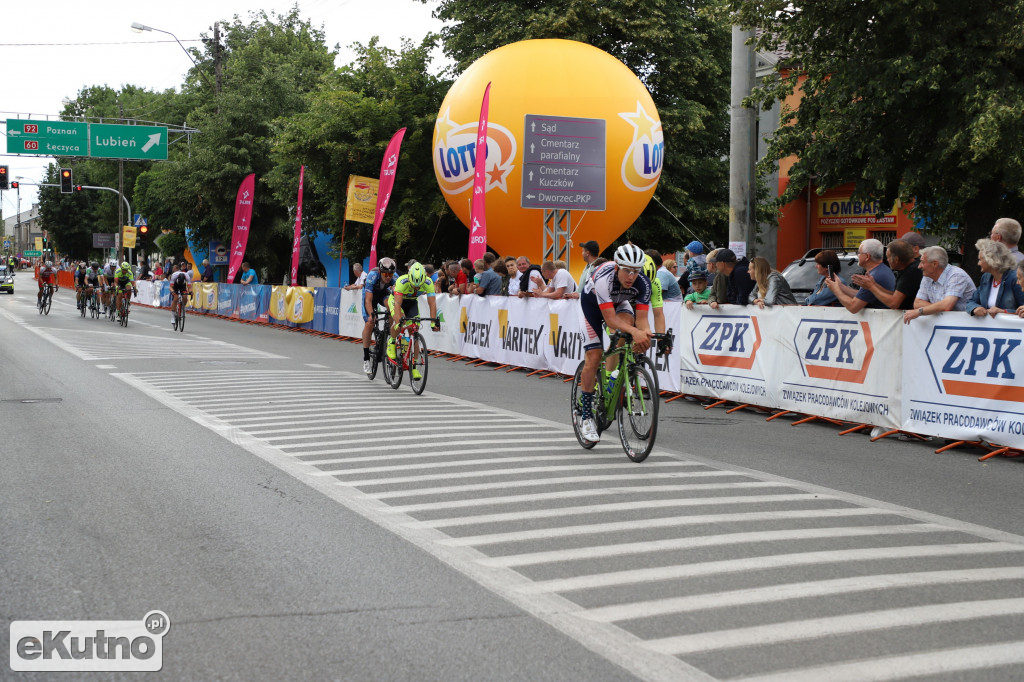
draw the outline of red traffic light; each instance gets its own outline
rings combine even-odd
[[[79,184],[80,185],[75,185],[75,190],[78,191],[82,191],[83,187]]]
[[[61,171],[62,177],[66,178],[70,178],[71,176],[71,170],[69,169],[62,169]]]
[[[19,183],[16,181],[10,183],[10,187],[13,189],[18,189],[19,187]]]
[[[141,225],[139,228],[139,232],[145,235],[148,231],[148,226],[146,225]]]

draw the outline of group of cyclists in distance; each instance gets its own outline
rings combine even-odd
[[[653,259],[635,244],[625,244],[617,248],[611,261],[597,259],[587,270],[579,298],[585,322],[584,368],[581,379],[582,399],[582,431],[585,439],[597,443],[600,437],[593,414],[594,392],[605,343],[605,329],[624,332],[630,336],[634,351],[644,354],[650,347],[653,339],[647,312],[653,308],[654,333],[664,333],[666,327],[661,289]],[[374,312],[381,306],[390,322],[386,356],[388,362],[396,362],[395,342],[403,318],[418,317],[418,295],[426,294],[431,318],[436,318],[435,288],[422,264],[412,261],[407,273],[396,278],[396,262],[388,257],[381,259],[373,270],[367,274],[363,287],[362,315],[364,322],[362,337],[364,373],[372,374],[371,342],[375,323]],[[668,342],[659,346],[659,352],[666,353],[672,351]],[[440,330],[436,321],[431,324],[434,331]],[[608,359],[609,370],[615,359]],[[413,378],[418,379],[414,368]]]
[[[121,298],[127,297],[129,289],[133,295],[138,295],[133,270],[127,260],[119,265],[114,261],[110,261],[101,269],[98,262],[86,264],[83,260],[77,264],[73,274],[76,292],[76,306],[79,310],[88,303],[95,290],[99,290],[104,315],[112,307],[116,308]],[[52,261],[46,261],[39,271],[38,282],[37,305],[41,304],[44,290],[47,285],[55,292],[60,289],[57,283],[57,272]]]
[[[99,291],[102,310],[101,315],[107,315],[111,308],[116,309],[122,299],[127,299],[130,305],[131,297],[138,295],[134,272],[129,262],[125,261],[119,264],[115,261],[110,261],[101,268],[98,262],[87,263],[83,261],[74,266],[73,277],[76,293],[76,309],[81,310],[83,306],[87,306],[95,291]],[[172,307],[179,297],[186,297],[190,294],[191,284],[187,262],[182,262],[168,278],[172,300]],[[45,286],[49,285],[54,292],[60,289],[57,283],[57,271],[52,261],[46,261],[39,271],[38,282],[37,305],[41,304]]]

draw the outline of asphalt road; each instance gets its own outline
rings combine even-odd
[[[20,277],[17,294],[0,298],[0,464],[0,617],[4,620],[131,620],[157,608],[170,616],[160,676],[169,679],[507,680],[726,679],[1021,679],[1024,675],[1024,542],[1015,534],[1021,526],[1022,461],[1000,458],[981,464],[969,449],[934,455],[936,445],[838,435],[835,427],[774,420],[753,409],[733,412],[681,400],[663,405],[656,453],[642,465],[628,463],[610,432],[593,452],[579,449],[567,424],[567,384],[434,358],[424,396],[365,380],[358,344],[190,315],[185,334],[171,332],[169,312],[135,307],[128,328],[77,316],[70,294],[61,290],[48,317],[35,313],[33,292]],[[62,678],[101,679],[83,672]]]

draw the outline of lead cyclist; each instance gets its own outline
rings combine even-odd
[[[600,439],[593,414],[594,391],[604,346],[604,325],[613,330],[626,332],[632,336],[634,351],[644,354],[651,345],[651,332],[647,314],[651,298],[651,282],[643,273],[646,254],[637,246],[625,243],[615,251],[613,262],[602,264],[586,283],[580,298],[582,310],[586,321],[585,328],[587,342],[584,348],[584,365],[580,381],[582,403],[581,428],[584,439],[597,443]]]

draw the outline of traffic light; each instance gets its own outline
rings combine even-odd
[[[10,183],[10,188],[13,189],[18,189],[19,187],[19,183],[16,181]]]
[[[144,225],[139,226],[138,231],[141,235],[145,236],[148,232],[148,225],[142,224]]]
[[[9,167],[5,165],[0,166],[0,190],[7,190],[9,187]]]
[[[73,184],[72,169],[68,168],[60,168],[60,181],[61,193],[73,193]]]
[[[82,191],[83,187],[82,185],[78,184],[74,188],[76,192],[78,192]]]

